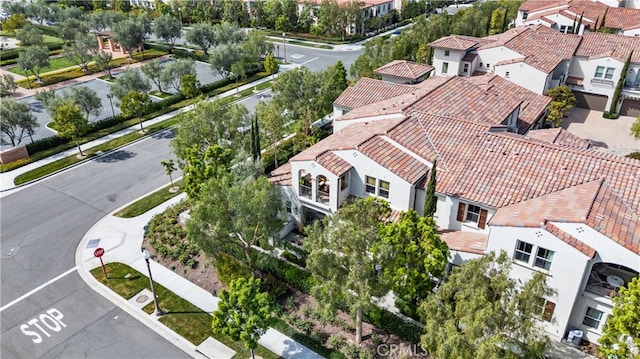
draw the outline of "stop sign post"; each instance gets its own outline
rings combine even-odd
[[[106,269],[103,262],[102,257],[104,253],[105,252],[103,248],[99,247],[101,248],[97,248],[94,252],[94,256],[99,258],[100,260],[103,271],[105,278],[106,280],[107,278],[107,276]]]

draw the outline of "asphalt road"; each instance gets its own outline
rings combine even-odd
[[[316,71],[324,70],[329,66],[335,64],[338,60],[342,61],[348,73],[350,67],[355,61],[359,55],[363,53],[363,50],[355,46],[353,51],[333,51],[288,44],[286,46],[286,58],[287,62],[292,62],[298,64],[303,64],[311,70]],[[284,54],[283,45],[279,43],[274,53],[280,58],[282,58]]]
[[[167,132],[143,140],[111,154],[49,178],[2,198],[0,205],[0,243],[1,247],[0,266],[0,335],[2,339],[0,353],[1,358],[28,358],[59,356],[73,356],[110,357],[145,357],[144,351],[138,356],[127,350],[157,348],[156,354],[147,357],[178,357],[184,354],[170,343],[161,339],[153,332],[126,315],[113,305],[88,288],[75,272],[75,253],[79,242],[92,225],[107,214],[154,189],[166,184],[167,177],[159,161],[173,158],[169,145],[172,134]],[[65,326],[57,332],[41,325],[50,336],[41,334],[42,343],[34,343],[35,335],[25,333],[38,329],[32,319],[40,317],[49,328],[57,328],[52,320],[62,315]],[[120,344],[128,341],[132,344],[125,347]],[[34,294],[24,296],[38,287]]]

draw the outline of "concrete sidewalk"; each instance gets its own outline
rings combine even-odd
[[[77,154],[77,148],[74,148],[61,152],[41,160],[5,173],[0,173],[0,198],[1,198],[15,191],[30,185],[31,183],[16,186],[14,183],[15,178],[21,174],[63,158]],[[80,146],[84,149],[88,149],[125,135],[139,130],[139,125],[135,125],[130,127],[89,142]],[[164,121],[184,112],[189,111],[195,107],[191,105],[165,114],[144,122],[143,123],[145,127]],[[239,91],[253,88],[262,83],[272,80],[274,76],[267,76],[259,80],[240,86]],[[280,66],[280,72],[274,77],[278,77],[279,73],[298,67],[300,65],[294,64],[286,64]],[[214,98],[223,98],[236,95],[237,89],[232,89],[217,96]],[[100,157],[92,157],[73,166],[61,170],[46,177],[52,176],[76,166],[78,166]],[[36,182],[41,179],[33,181]]]
[[[99,282],[89,271],[100,266],[100,260],[92,254],[97,247],[104,248],[105,253],[102,257],[105,263],[118,262],[126,264],[143,274],[147,273],[146,264],[141,252],[145,226],[154,214],[162,212],[168,207],[178,202],[187,196],[183,194],[171,199],[150,211],[138,217],[128,219],[112,216],[115,211],[98,222],[86,233],[76,250],[76,264],[79,275],[91,288],[190,355],[197,358],[230,358],[232,350],[211,337],[197,347],[159,322],[154,314],[148,314],[131,301],[121,297]],[[190,282],[169,269],[151,260],[151,270],[155,281],[209,314],[216,310],[219,299],[207,291]],[[314,359],[323,357],[274,329],[270,329],[260,338],[259,343],[271,351],[284,358],[304,358]]]

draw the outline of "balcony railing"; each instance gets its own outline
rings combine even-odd
[[[329,193],[330,192],[322,191],[318,190],[316,200],[317,202],[325,204],[328,204],[330,200]]]
[[[593,85],[596,85],[612,87],[614,86],[614,81],[612,80],[606,79],[594,78],[589,82]]]
[[[300,183],[299,188],[300,197],[304,197],[310,199],[312,198],[312,188],[309,186],[307,186]]]
[[[611,298],[615,297],[618,293],[616,289],[605,287],[598,285],[588,283],[585,289],[587,291],[602,297]]]

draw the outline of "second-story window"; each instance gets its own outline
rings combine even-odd
[[[366,176],[365,192],[370,193],[375,194],[376,192],[376,178],[370,177],[371,176]]]
[[[389,195],[390,183],[386,181],[380,180],[379,183],[378,196],[385,198],[389,198]]]
[[[613,79],[615,72],[615,68],[610,67],[598,66],[597,67],[594,76],[594,78],[596,78]]]
[[[479,218],[481,209],[477,206],[469,204],[467,208],[466,217],[465,215],[465,220],[471,222],[475,222],[477,223]]]
[[[541,247],[538,247],[534,263],[534,266],[547,270],[550,268],[554,253],[555,252]]]
[[[514,255],[514,259],[524,262],[528,263],[531,255],[533,246],[529,243],[523,241],[517,240]]]
[[[390,182],[382,180],[369,176],[365,176],[365,192],[381,197],[386,199],[389,198],[390,186]]]
[[[444,56],[449,56],[450,55],[450,51],[449,50],[445,50],[444,52]]]
[[[448,72],[448,64],[449,66],[448,62],[443,62],[442,67],[442,73],[445,74]]]
[[[484,229],[487,221],[488,211],[478,206],[471,204],[460,202],[458,206],[457,221],[476,225],[480,229]]]

